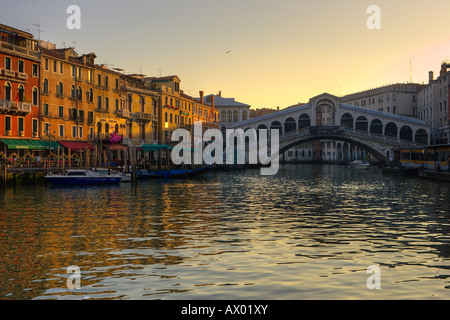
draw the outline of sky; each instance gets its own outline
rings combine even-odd
[[[127,73],[140,73],[150,76],[177,75],[181,80],[181,90],[194,97],[199,97],[199,90],[212,95],[221,91],[223,97],[232,98],[256,108],[283,108],[299,103],[308,102],[310,98],[325,92],[339,96],[399,82],[427,83],[429,70],[438,75],[441,62],[450,56],[450,28],[448,22],[450,1],[446,0],[370,0],[239,0],[129,0],[125,1],[107,0],[15,0],[3,5],[0,14],[0,23],[31,32],[37,38],[54,43],[59,47],[74,47],[78,55],[93,52],[97,55],[96,63],[121,68]],[[80,29],[71,30],[66,26],[71,14],[66,11],[71,4],[80,7]],[[380,29],[369,29],[366,22],[374,17],[366,8],[376,4],[380,9]]]

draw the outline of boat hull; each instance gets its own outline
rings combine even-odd
[[[46,176],[45,179],[52,184],[57,185],[79,185],[100,184],[116,184],[121,182],[121,177],[75,177],[55,176]]]

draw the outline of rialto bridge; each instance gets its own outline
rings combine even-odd
[[[368,152],[380,162],[386,162],[393,149],[407,147],[422,147],[429,144],[430,136],[430,126],[423,121],[414,118],[396,115],[353,106],[341,103],[338,97],[325,93],[310,99],[307,104],[289,108],[267,115],[236,123],[226,129],[241,129],[246,130],[250,128],[257,130],[262,129],[279,129],[279,155],[295,146],[309,142],[319,140],[340,141],[340,151],[344,154],[356,149]]]

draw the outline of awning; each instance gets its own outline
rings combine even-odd
[[[50,145],[50,150],[55,150],[59,147],[61,147],[61,145],[56,141],[35,140],[21,139],[0,139],[0,141],[6,144],[9,150],[10,149],[15,149],[38,150],[48,150]]]
[[[86,142],[74,141],[58,141],[61,145],[68,149],[71,149],[71,151],[83,151],[86,149],[95,150],[95,147],[90,144]]]
[[[152,151],[167,150],[167,149],[171,150],[172,148],[171,146],[167,145],[155,145],[157,144],[152,145],[146,144],[148,145],[142,145],[141,149],[145,151]]]
[[[50,149],[52,150],[56,150],[59,148],[63,149],[62,148],[62,146],[56,141],[41,140],[29,140],[29,141],[34,147],[31,149],[38,150],[48,150],[50,145]]]

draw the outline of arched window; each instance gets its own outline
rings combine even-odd
[[[224,111],[221,111],[221,122],[226,122],[226,111],[222,110]]]
[[[49,89],[48,85],[49,87],[48,81],[49,80],[45,79],[43,81],[43,94],[49,94]]]
[[[97,130],[98,134],[101,134],[102,132],[102,124],[103,123],[99,122],[97,124]]]
[[[75,87],[73,84],[71,87],[71,98],[76,98],[76,92]]]
[[[63,93],[63,86],[62,82],[59,82],[56,89],[57,90],[57,94],[58,96],[62,97]]]
[[[106,123],[105,126],[105,133],[109,133],[110,129],[109,123]]]
[[[247,119],[247,111],[245,110],[243,111],[242,112],[242,121],[246,121]]]
[[[77,91],[78,97],[76,98],[80,101],[82,101],[82,90],[81,86],[79,86]]]
[[[89,91],[88,97],[88,101],[89,103],[93,103],[94,98],[93,91],[91,88]]]
[[[20,102],[23,102],[24,100],[24,86],[21,84],[19,84],[18,89],[18,98]]]
[[[33,87],[32,94],[32,103],[35,107],[36,106],[38,105],[38,89],[35,87]]]
[[[10,101],[11,101],[11,93],[12,95],[11,88],[11,84],[8,82],[6,82],[5,85],[5,100]]]
[[[236,109],[233,113],[233,122],[238,122],[238,113]]]

